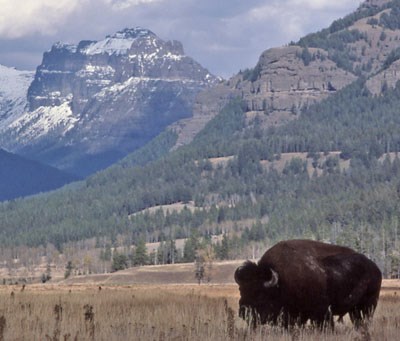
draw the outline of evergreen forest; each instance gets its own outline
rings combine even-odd
[[[58,258],[51,255],[63,255],[66,277],[77,271],[91,272],[116,271],[131,266],[185,262],[196,262],[196,276],[203,276],[204,268],[214,260],[242,259],[259,257],[268,247],[281,240],[293,238],[307,238],[349,246],[365,254],[377,263],[386,277],[400,278],[400,81],[393,88],[393,73],[398,72],[396,61],[400,60],[399,36],[395,32],[400,29],[400,0],[394,0],[379,6],[362,6],[353,13],[335,21],[326,29],[310,34],[291,44],[301,47],[296,56],[306,67],[315,61],[329,59],[339,68],[358,77],[356,81],[338,91],[330,82],[326,81],[328,97],[317,103],[300,105],[285,113],[290,118],[279,124],[265,124],[275,113],[265,109],[250,114],[248,104],[232,95],[223,109],[198,133],[190,144],[175,149],[179,136],[177,131],[167,129],[146,145],[112,166],[81,181],[70,184],[58,190],[30,197],[0,202],[0,256],[5,260],[25,258],[28,264],[31,257],[27,249],[34,250],[56,263]],[[255,67],[240,73],[241,81],[251,88],[263,75],[263,65],[260,61]],[[371,94],[366,81],[383,73],[391,82],[383,82],[378,95]],[[93,260],[85,254],[88,249],[96,249],[99,266],[95,269]],[[80,260],[76,260],[77,250],[82,251]]]
[[[149,263],[158,257],[159,262],[193,261],[200,250],[211,253],[218,259],[232,259],[246,256],[249,245],[270,245],[277,241],[290,238],[309,238],[347,245],[365,253],[380,265],[386,276],[398,276],[400,269],[399,241],[400,199],[400,83],[393,89],[387,89],[379,96],[371,95],[365,85],[365,80],[361,79],[327,99],[304,110],[298,118],[284,125],[264,129],[257,118],[247,121],[243,105],[239,99],[231,101],[190,144],[168,153],[178,136],[172,131],[166,131],[148,145],[117,164],[82,181],[53,192],[29,198],[9,201],[0,204],[0,246],[17,250],[20,246],[39,247],[51,244],[61,253],[71,243],[95,237],[97,246],[103,248],[101,258],[110,259],[109,249],[118,243],[126,246],[135,245],[138,255],[129,252],[115,259],[114,269]],[[161,242],[161,250],[158,256],[143,253],[143,242]],[[178,253],[174,244],[177,239],[186,239],[183,253]],[[162,205],[167,205],[181,203],[184,209],[176,211],[162,209]],[[212,243],[212,236],[223,236],[217,243]],[[284,163],[285,155],[292,155]]]

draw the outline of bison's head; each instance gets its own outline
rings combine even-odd
[[[256,325],[258,321],[264,324],[268,322],[276,323],[282,307],[280,302],[279,279],[278,273],[271,268],[260,266],[252,262],[247,261],[235,271],[234,278],[239,287],[241,297],[239,301],[239,316],[246,320],[254,325]]]

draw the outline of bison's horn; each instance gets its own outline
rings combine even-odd
[[[278,273],[277,273],[272,269],[270,269],[272,274],[271,280],[264,282],[264,287],[266,288],[270,288],[276,286],[278,283]]]
[[[236,283],[240,285],[241,282],[242,284],[242,279],[240,278],[240,274],[241,270],[245,267],[244,266],[240,266],[240,268],[239,266],[235,272],[234,277],[234,278],[236,282]]]

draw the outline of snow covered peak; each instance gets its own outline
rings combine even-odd
[[[72,53],[74,53],[78,50],[77,49],[76,45],[65,43],[60,42],[56,42],[53,46],[52,48],[54,49],[61,50],[67,50]]]
[[[122,30],[117,32],[113,35],[112,36],[108,36],[105,38],[125,39],[133,39],[150,36],[156,36],[153,32],[147,29],[141,27],[137,27],[135,28],[126,28]]]
[[[103,40],[89,44],[83,49],[80,51],[84,54],[89,55],[103,54],[104,53],[111,55],[119,55],[126,54],[136,40],[142,38],[156,38],[155,34],[149,30],[139,27],[131,29],[127,28],[114,34],[115,35],[108,36]]]
[[[38,66],[34,79],[26,93],[27,84],[25,89],[15,101],[10,101],[9,95],[1,102],[2,87],[0,83],[0,144],[11,151],[21,153],[25,150],[55,166],[85,175],[109,165],[116,157],[120,157],[140,146],[176,120],[190,116],[192,106],[198,93],[215,83],[215,77],[193,59],[185,55],[182,44],[177,41],[164,41],[149,30],[137,27],[119,31],[99,41],[84,40],[75,45],[57,43],[48,51],[44,53],[42,63]],[[11,87],[5,79],[3,83],[5,90]]]
[[[107,38],[106,39],[89,45],[85,49],[81,51],[84,54],[89,55],[93,55],[106,53],[110,55],[115,54],[117,55],[126,54],[132,44],[133,40],[131,39]]]

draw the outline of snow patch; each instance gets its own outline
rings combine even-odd
[[[132,88],[135,89],[140,82],[143,81],[143,78],[137,77],[132,77],[122,83],[117,83],[109,87],[103,89],[98,93],[96,95],[97,98],[102,98],[115,95],[124,91],[128,88]]]
[[[104,66],[100,66],[91,64],[86,64],[84,68],[76,73],[77,76],[82,77],[86,77],[90,76],[94,74],[104,76],[113,76],[115,73],[115,69],[112,67],[108,65]]]
[[[106,53],[110,55],[116,54],[117,55],[121,55],[126,54],[129,49],[131,48],[132,44],[135,40],[135,38],[126,38],[116,36],[118,37],[111,37],[95,43],[91,44],[81,51],[82,53],[88,55],[93,55]]]
[[[18,134],[18,140],[24,139],[31,140],[38,138],[47,134],[52,130],[61,128],[63,136],[68,131],[72,129],[79,120],[73,113],[70,106],[70,102],[63,102],[60,106],[48,107],[40,107],[32,112],[27,112],[17,120],[11,124],[10,123],[9,129],[16,131]],[[29,130],[24,128],[29,127]]]
[[[27,107],[27,91],[34,78],[34,71],[22,71],[0,65],[0,130],[3,130],[11,122],[23,114]]]
[[[42,69],[37,72],[40,72],[42,74],[70,74],[73,72],[69,71],[54,70]]]
[[[139,84],[143,83],[158,82],[160,81],[173,83],[176,82],[189,85],[198,83],[197,81],[189,79],[182,79],[180,78],[172,79],[149,77],[131,77],[123,83],[117,83],[111,86],[104,88],[94,96],[100,100],[104,98],[111,98],[126,91],[131,91],[129,92],[133,94],[136,90]],[[149,90],[153,92],[157,90],[157,87],[154,86]]]
[[[76,53],[77,49],[77,45],[59,42],[56,43],[52,46],[57,49],[62,49],[67,50],[72,53]]]
[[[173,54],[170,52],[168,52],[168,53],[164,55],[164,58],[176,61],[179,61],[185,56]]]

